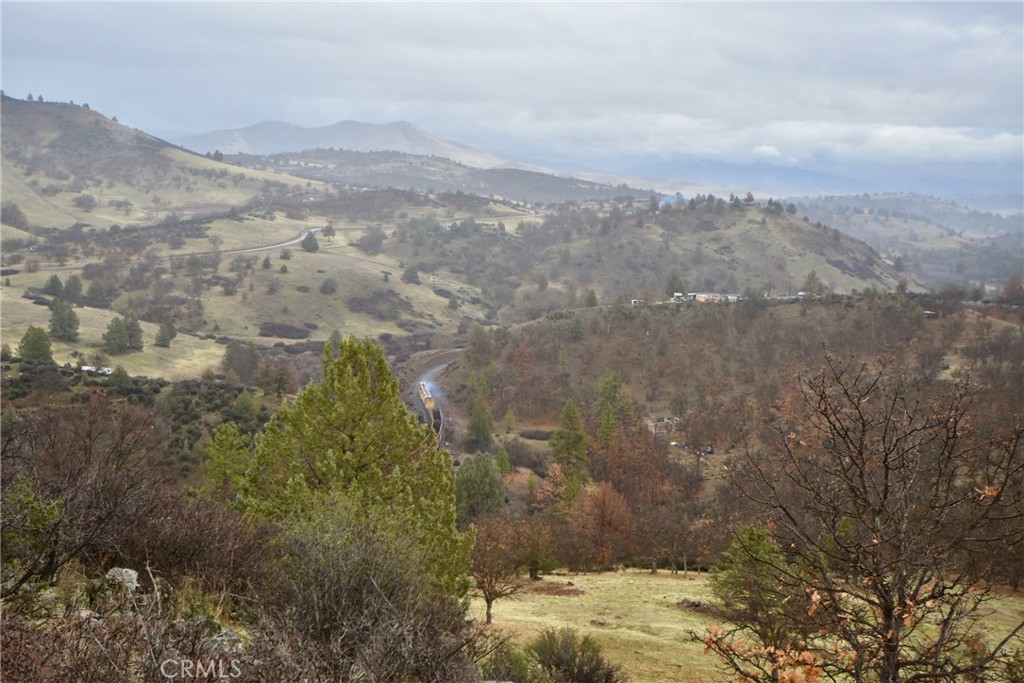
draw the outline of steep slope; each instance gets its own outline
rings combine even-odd
[[[180,149],[167,142],[125,126],[83,106],[64,103],[27,102],[4,96],[2,121],[3,203],[16,205],[25,218],[24,225],[62,229],[78,222],[105,228],[112,224],[155,223],[172,214],[185,217],[215,213],[246,204],[268,191],[305,186],[305,182],[292,177],[233,167]]]

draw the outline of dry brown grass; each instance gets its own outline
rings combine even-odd
[[[628,680],[635,682],[652,681],[675,681],[681,683],[701,683],[725,679],[716,669],[713,657],[703,654],[701,645],[690,642],[690,630],[701,632],[709,621],[704,615],[677,606],[683,600],[707,601],[709,592],[705,575],[662,572],[653,575],[640,569],[607,573],[553,575],[530,585],[519,600],[499,600],[494,607],[494,628],[523,644],[545,628],[570,627],[595,638],[610,661],[621,664]],[[469,616],[482,621],[484,614],[483,600],[475,599]]]

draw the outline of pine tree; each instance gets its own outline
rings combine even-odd
[[[307,517],[325,506],[341,505],[361,512],[381,535],[406,538],[412,541],[433,590],[459,597],[465,597],[472,538],[456,529],[455,489],[450,454],[438,449],[434,432],[411,415],[400,398],[397,380],[392,374],[382,351],[372,342],[351,337],[340,345],[337,359],[325,351],[321,383],[308,385],[290,404],[285,405],[248,450],[239,444],[235,434],[218,434],[208,452],[211,468],[223,473],[236,499],[249,515],[287,525],[292,520]]]
[[[599,384],[595,408],[597,419],[597,446],[601,449],[606,449],[615,433],[621,425],[627,425],[633,422],[634,418],[633,409],[628,388],[620,376],[613,371],[609,371],[602,378]]]
[[[300,243],[300,245],[304,251],[311,252],[315,252],[319,250],[319,244],[314,233],[310,230]]]
[[[455,488],[458,517],[461,524],[467,524],[480,515],[491,514],[500,510],[504,502],[505,494],[500,470],[493,455],[482,453],[465,461],[458,469]]]
[[[586,445],[586,435],[579,410],[574,401],[568,400],[561,412],[559,426],[554,432],[550,440],[550,454],[553,461],[560,465],[568,478],[586,479],[589,462]]]
[[[79,319],[68,302],[56,300],[51,303],[51,314],[49,324],[49,334],[52,339],[73,342],[78,340]]]
[[[112,355],[116,355],[124,353],[129,349],[129,332],[124,320],[119,316],[113,318],[109,323],[106,331],[103,336],[103,345],[104,351]]]
[[[44,286],[41,291],[45,294],[52,296],[59,296],[63,290],[64,286],[60,278],[57,274],[52,274]]]
[[[467,440],[477,452],[489,450],[492,444],[494,427],[493,420],[486,407],[480,400],[474,400],[470,408],[470,418],[467,427]]]
[[[50,338],[45,330],[39,327],[30,326],[23,336],[18,348],[18,355],[24,363],[53,363]]]
[[[172,339],[177,336],[176,328],[172,322],[166,322],[161,324],[156,335],[154,343],[157,346],[168,348]]]
[[[140,324],[137,318],[133,313],[125,317],[124,323],[128,338],[127,342],[129,350],[141,351],[144,347],[143,336],[143,332]]]
[[[83,287],[81,279],[78,275],[70,275],[64,285],[64,287],[59,298],[73,305],[77,305],[81,304],[83,291]]]

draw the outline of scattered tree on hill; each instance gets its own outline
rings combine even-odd
[[[262,269],[267,270],[271,268],[272,264],[269,256],[265,256],[264,260],[263,260],[261,265]]]
[[[334,278],[328,278],[321,282],[319,289],[320,293],[327,295],[336,293],[338,288],[338,281]]]
[[[17,355],[25,363],[44,363],[49,364],[53,363],[50,338],[45,330],[39,327],[29,326],[19,343]]]
[[[410,264],[403,269],[402,280],[405,282],[413,284],[420,284],[418,268],[415,264]]]
[[[91,281],[86,291],[85,303],[89,306],[97,308],[109,308],[119,294],[117,281],[112,278],[99,278]]]
[[[97,202],[94,196],[90,194],[83,194],[75,197],[72,201],[75,207],[87,212],[92,211],[97,206]]]
[[[383,249],[383,245],[386,238],[386,234],[382,228],[375,226],[368,228],[356,243],[357,247],[369,255],[378,255]]]
[[[128,339],[127,344],[128,350],[136,351],[140,351],[144,349],[143,331],[139,321],[134,314],[129,314],[125,316],[124,321]]]
[[[72,274],[64,284],[63,290],[58,297],[73,305],[77,306],[81,304],[82,300],[83,287],[81,279],[77,274]]]
[[[632,547],[632,514],[625,499],[610,482],[604,481],[584,488],[572,503],[566,515],[575,540],[570,545],[567,560],[570,566],[576,569],[589,569],[597,567],[608,567],[622,561],[630,555]]]
[[[808,296],[816,296],[824,293],[825,287],[815,270],[811,270],[807,275],[802,283],[801,290],[803,292]]]
[[[49,323],[49,333],[52,339],[71,342],[78,340],[79,319],[69,303],[59,300],[54,300],[50,306],[51,313]]]
[[[282,260],[288,260],[292,258],[292,253],[291,249],[287,248],[283,248],[280,253],[279,258]]]
[[[239,383],[246,385],[252,384],[256,376],[260,360],[260,353],[255,344],[232,341],[227,345],[220,367],[227,373],[234,376]]]
[[[5,202],[0,205],[0,222],[7,225],[20,229],[25,229],[29,226],[27,217],[17,204],[10,202]]]
[[[876,367],[828,358],[824,370],[802,383],[802,409],[779,428],[779,445],[770,458],[751,453],[734,480],[742,493],[764,510],[777,545],[786,550],[787,560],[742,550],[766,572],[784,578],[782,598],[808,606],[798,616],[777,615],[791,632],[799,629],[792,619],[820,618],[817,639],[801,645],[811,662],[831,679],[893,683],[909,680],[985,680],[1006,647],[1024,628],[1022,621],[982,641],[979,632],[998,561],[1024,541],[1024,424],[975,425],[971,414],[976,396],[968,378],[951,385],[913,379],[883,363]],[[739,621],[743,633],[709,632],[708,637],[733,653],[727,660],[746,667],[750,654],[772,644],[758,641],[757,620]]]
[[[300,243],[302,249],[308,252],[317,252],[319,249],[319,244],[314,232],[313,231],[309,231]]]
[[[60,278],[57,274],[52,274],[40,292],[44,294],[55,297],[61,294],[64,288],[64,285]]]
[[[154,341],[155,345],[166,348],[170,346],[171,341],[177,336],[177,332],[176,328],[172,322],[168,321],[160,325]]]
[[[129,335],[127,327],[123,318],[118,316],[111,319],[103,336],[103,348],[105,352],[114,355],[122,354],[128,351],[129,347]]]

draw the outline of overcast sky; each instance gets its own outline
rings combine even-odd
[[[348,119],[373,123],[408,120],[437,135],[502,155],[592,162],[630,156],[696,155],[726,161],[759,161],[831,169],[875,163],[983,164],[1020,169],[1024,144],[1024,4],[878,3],[671,3],[21,3],[3,1],[2,87],[9,96],[43,95],[46,100],[86,102],[97,111],[160,137],[176,137],[276,120],[314,127]]]

